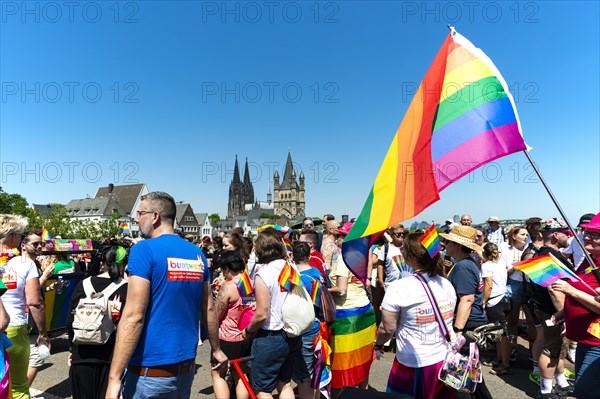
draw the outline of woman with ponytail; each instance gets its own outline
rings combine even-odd
[[[69,374],[74,399],[103,399],[106,394],[109,370],[116,338],[116,330],[112,334],[106,343],[102,345],[80,345],[72,343],[74,335],[73,324],[74,318],[73,314],[78,305],[80,300],[87,297],[84,287],[85,280],[90,280],[94,292],[99,293],[113,284],[120,285],[108,298],[108,310],[114,323],[117,324],[123,311],[127,294],[127,284],[123,279],[123,272],[127,263],[128,251],[114,240],[101,244],[90,268],[90,277],[79,283],[74,290],[71,300],[71,312],[68,318],[67,325],[70,345],[69,366]]]
[[[397,347],[396,354],[388,380],[387,391],[398,395],[407,395],[416,399],[450,399],[455,397],[457,392],[438,379],[438,373],[451,345],[442,334],[440,326],[434,312],[434,307],[425,288],[424,283],[428,286],[440,311],[439,315],[443,320],[451,340],[456,339],[452,329],[457,296],[453,286],[444,276],[443,260],[438,252],[432,259],[419,239],[422,234],[412,233],[405,238],[401,251],[406,262],[416,272],[411,276],[406,276],[391,283],[386,291],[382,304],[382,319],[374,346],[380,358],[383,344],[395,334]]]

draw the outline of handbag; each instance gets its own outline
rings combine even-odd
[[[331,294],[326,287],[322,287],[320,291],[320,320],[324,321],[327,325],[331,325],[335,322],[336,318],[336,309],[335,302]]]
[[[481,364],[479,360],[479,351],[477,346],[474,342],[470,344],[470,354],[468,357],[460,354],[459,351],[466,341],[464,336],[458,338],[455,343],[447,354],[438,375],[438,379],[448,386],[460,391],[473,392],[478,384],[482,381]],[[435,318],[440,328],[442,334],[448,343],[451,343],[451,339],[450,332],[441,315],[441,312],[433,293],[428,285],[426,280],[419,272],[413,274],[421,283],[426,293],[432,307]]]

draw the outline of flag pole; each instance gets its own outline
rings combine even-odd
[[[597,281],[600,283],[600,269],[595,268],[595,263],[588,252],[585,249],[583,244],[577,235],[566,215],[559,204],[530,156],[526,150],[522,150],[540,180],[564,221],[565,221],[575,240],[592,269],[592,271]]]

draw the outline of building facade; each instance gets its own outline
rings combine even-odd
[[[303,171],[300,172],[299,180],[296,179],[296,172],[294,168],[290,152],[288,154],[282,180],[280,183],[280,177],[277,169],[274,174],[274,196],[273,200],[274,204],[274,214],[289,220],[295,220],[304,218],[305,214],[305,179]]]

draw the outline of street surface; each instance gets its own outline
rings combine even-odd
[[[66,334],[52,340],[52,354],[34,382],[31,392],[32,396],[42,397],[47,399],[62,398],[71,398],[67,364],[68,346]],[[512,374],[499,377],[489,374],[489,368],[484,366],[484,378],[493,397],[501,399],[507,398],[514,399],[536,397],[539,388],[527,379],[530,368],[530,363],[527,359],[528,353],[524,341],[520,339],[519,344],[519,359],[512,369]],[[214,398],[210,376],[209,359],[210,348],[207,341],[203,345],[198,347],[198,355],[196,361],[198,368],[192,390],[192,398]],[[370,384],[373,389],[384,393],[394,354],[386,352],[382,360],[374,362],[370,374]],[[567,366],[573,370],[572,363]]]

